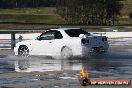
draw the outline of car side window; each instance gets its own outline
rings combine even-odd
[[[44,33],[41,34],[39,40],[48,40],[59,39],[63,38],[60,32],[58,31],[51,30],[53,31],[48,31]]]
[[[62,39],[63,38],[62,34],[58,31],[56,31],[55,34],[55,39]]]
[[[39,40],[51,40],[55,38],[55,32],[53,31],[48,31],[46,32],[41,34]]]
[[[79,37],[80,34],[88,34],[90,37],[90,33],[87,32],[81,29],[68,29],[70,30],[65,30],[66,33],[71,37]]]

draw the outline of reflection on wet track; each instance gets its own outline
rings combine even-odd
[[[4,79],[0,78],[0,84],[22,83],[25,82],[32,82],[40,80],[44,81],[51,80],[71,79],[76,79],[77,77],[80,73],[82,66],[87,70],[89,71],[89,77],[92,78],[111,79],[128,79],[132,80],[132,55],[131,53],[132,49],[130,45],[128,46],[111,45],[109,51],[106,53],[99,55],[93,55],[86,58],[82,58],[64,59],[55,59],[46,57],[42,57],[32,56],[28,58],[22,58],[14,56],[1,57],[0,60],[0,74],[8,73],[12,73],[35,72],[44,72],[51,71],[56,72],[62,71],[62,74],[56,73],[60,75],[56,76],[53,75],[57,75],[54,73],[50,74],[50,76],[46,77],[41,75],[39,76],[33,75],[15,78]],[[70,71],[75,72],[73,73],[67,73]],[[74,83],[73,83],[73,85],[79,85]],[[61,86],[56,84],[55,86]],[[50,88],[52,87],[48,87],[46,88]],[[34,88],[34,85],[33,87],[31,88]],[[38,88],[39,87],[35,87],[36,88]],[[63,72],[64,71],[66,72]]]
[[[132,76],[131,73],[132,75],[132,54],[131,54],[128,52],[122,52],[108,51],[107,53],[99,55],[93,56],[88,56],[90,57],[83,59],[85,58],[74,58],[69,60],[67,59],[57,59],[41,57],[36,57],[22,58],[14,56],[10,56],[5,58],[1,58],[0,61],[0,73],[23,72],[32,72],[36,71],[40,72],[53,71],[67,71],[65,70],[80,71],[83,65],[87,71],[91,72],[90,77],[98,78],[101,77],[115,77],[120,78],[124,77],[131,78]],[[131,77],[129,77],[130,75]]]

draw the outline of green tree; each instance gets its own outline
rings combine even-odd
[[[57,12],[66,20],[67,20],[68,23],[73,24],[84,24],[101,25],[115,25],[116,19],[118,16],[119,14],[120,16],[120,11],[123,5],[121,4],[120,0],[57,0]]]
[[[19,9],[19,7],[23,8],[30,7],[41,7],[54,6],[56,5],[56,0],[0,0],[0,8],[14,8],[18,7]]]
[[[129,13],[129,18],[131,18],[132,20],[132,12]]]

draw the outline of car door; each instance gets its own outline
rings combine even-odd
[[[51,53],[49,52],[52,52],[52,42],[54,41],[55,37],[55,31],[51,30],[49,31],[48,31],[44,33],[41,34],[35,41],[33,45],[33,51],[32,49],[33,54],[38,55],[50,55]]]
[[[64,44],[63,37],[61,33],[61,32],[56,30],[55,32],[54,30],[55,34],[54,32],[54,37],[53,41],[51,41],[49,49],[50,49],[49,52],[50,50],[49,54],[50,52],[51,54],[56,56],[56,54],[59,55],[60,53],[60,51],[62,47]]]

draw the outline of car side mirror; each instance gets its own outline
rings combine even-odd
[[[39,36],[35,39],[40,40],[40,36]]]

